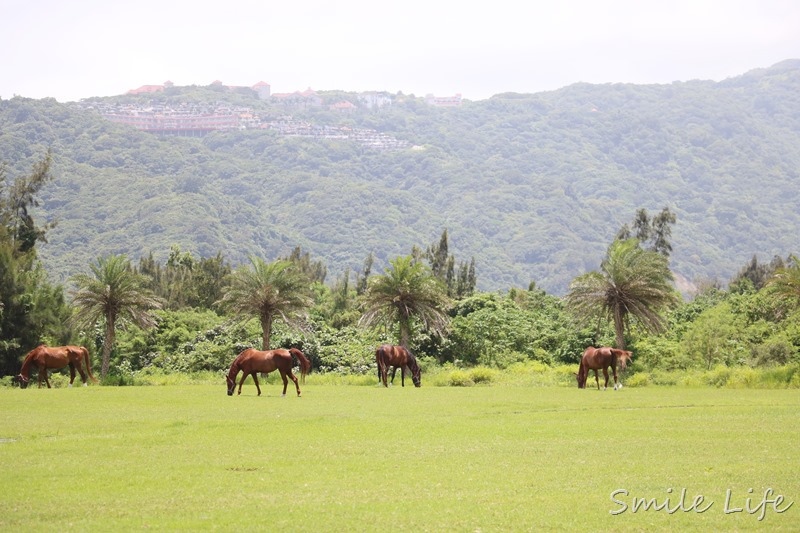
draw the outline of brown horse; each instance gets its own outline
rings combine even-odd
[[[285,398],[288,382],[287,375],[295,383],[298,398],[301,394],[297,378],[292,371],[293,366],[292,355],[298,359],[302,382],[311,368],[311,363],[301,351],[295,348],[285,349],[279,349],[264,351],[248,348],[241,352],[232,363],[226,378],[227,384],[227,395],[232,396],[234,390],[238,373],[242,371],[243,375],[239,383],[238,394],[241,394],[242,385],[248,376],[252,376],[260,397],[261,391],[256,373],[267,373],[278,370],[283,381],[283,395]]]
[[[593,369],[598,389],[600,390],[598,374],[598,370],[602,369],[605,379],[604,390],[607,389],[609,379],[608,368],[612,368],[615,385],[613,390],[622,389],[622,384],[618,382],[617,368],[618,364],[622,370],[625,370],[632,357],[632,352],[608,347],[595,348],[590,346],[585,350],[580,362],[579,370],[576,376],[579,388],[585,388],[589,370]]]
[[[26,388],[30,380],[31,367],[35,366],[38,371],[38,387],[42,387],[42,379],[44,379],[48,388],[52,388],[48,376],[48,369],[61,369],[69,364],[71,376],[69,384],[70,388],[74,382],[77,367],[85,387],[87,383],[86,372],[93,381],[97,382],[91,371],[89,351],[83,346],[71,346],[49,347],[43,344],[33,349],[26,355],[19,374],[15,377],[22,389]],[[86,373],[82,370],[85,363]]]
[[[387,377],[389,366],[393,367],[392,374],[392,383],[398,366],[401,370],[401,384],[404,388],[404,378],[406,370],[410,371],[413,382],[416,388],[421,386],[420,376],[421,372],[414,355],[404,347],[385,344],[379,347],[376,351],[376,359],[379,379],[385,387],[388,387]]]

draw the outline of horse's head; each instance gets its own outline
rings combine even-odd
[[[229,376],[226,376],[227,392],[228,396],[232,396],[234,391],[235,385],[235,380]]]
[[[412,377],[412,381],[415,387],[421,387],[421,370],[417,362],[415,357],[409,353],[409,357],[408,366],[411,371]]]
[[[21,389],[25,389],[27,387],[29,383],[29,379],[22,375],[23,374],[18,374],[12,378],[12,382],[18,383]]]
[[[578,387],[579,389],[585,388],[585,384],[587,379],[588,374],[588,370],[585,364],[585,360],[590,352],[588,350],[595,350],[591,348],[587,348],[580,360],[578,372],[574,374],[576,378]]]

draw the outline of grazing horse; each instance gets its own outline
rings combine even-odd
[[[48,376],[48,369],[61,369],[69,364],[71,377],[69,384],[70,388],[74,382],[77,367],[85,387],[87,383],[87,374],[93,381],[97,382],[91,371],[89,351],[83,346],[71,346],[49,347],[43,344],[30,351],[25,357],[20,372],[15,378],[20,384],[20,388],[26,388],[30,380],[31,367],[35,366],[38,370],[38,387],[42,387],[42,379],[44,379],[48,388],[52,388]],[[84,373],[83,364],[87,369]]]
[[[238,389],[238,394],[241,394],[242,385],[248,376],[252,376],[260,397],[261,391],[256,373],[267,373],[278,370],[283,381],[283,391],[282,396],[286,396],[288,381],[287,376],[292,379],[296,387],[298,398],[301,394],[297,378],[292,371],[293,366],[292,355],[298,359],[302,382],[311,368],[311,363],[301,351],[295,348],[285,349],[279,349],[264,351],[248,348],[241,352],[232,363],[226,378],[227,384],[227,394],[232,397],[236,383],[236,378],[239,372],[243,373]]]
[[[379,347],[376,351],[376,359],[379,378],[385,387],[388,387],[387,377],[389,366],[393,367],[392,374],[392,383],[398,366],[401,370],[401,384],[404,388],[404,378],[406,369],[410,371],[415,387],[421,387],[420,375],[421,371],[415,357],[412,353],[402,346],[396,346],[385,344]]]
[[[600,390],[598,374],[598,370],[602,369],[605,379],[604,390],[607,389],[609,379],[608,368],[612,368],[615,385],[614,390],[622,388],[622,384],[618,382],[617,368],[618,364],[622,370],[625,370],[632,357],[632,352],[608,347],[595,348],[590,346],[585,350],[580,363],[578,372],[576,376],[579,388],[585,388],[589,370],[593,369],[598,389]]]

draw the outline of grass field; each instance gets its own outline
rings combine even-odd
[[[224,383],[142,387],[88,387],[22,390],[0,387],[0,531],[212,530],[307,531],[505,531],[544,530],[669,531],[800,530],[800,501],[800,483],[798,453],[800,391],[659,387],[601,391],[572,388],[504,386],[394,388],[325,384],[309,379],[302,396],[281,398],[277,383],[262,384],[263,395],[257,398],[254,386],[246,383],[241,396],[226,397]],[[669,510],[633,509],[637,498],[669,503]],[[760,505],[768,487],[768,499],[784,501]]]

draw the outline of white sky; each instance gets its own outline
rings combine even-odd
[[[383,90],[423,96],[429,93],[444,96],[460,93],[469,100],[480,100],[502,92],[541,92],[580,82],[666,83],[696,79],[720,80],[800,56],[800,0],[512,0],[476,1],[402,0],[395,2],[356,0],[229,0],[225,1],[187,0],[2,0],[0,7],[0,98],[7,99],[16,95],[33,98],[54,97],[61,102],[122,93],[145,84],[207,85],[218,79],[227,85],[252,85],[261,80],[270,83],[273,93],[300,90]]]

